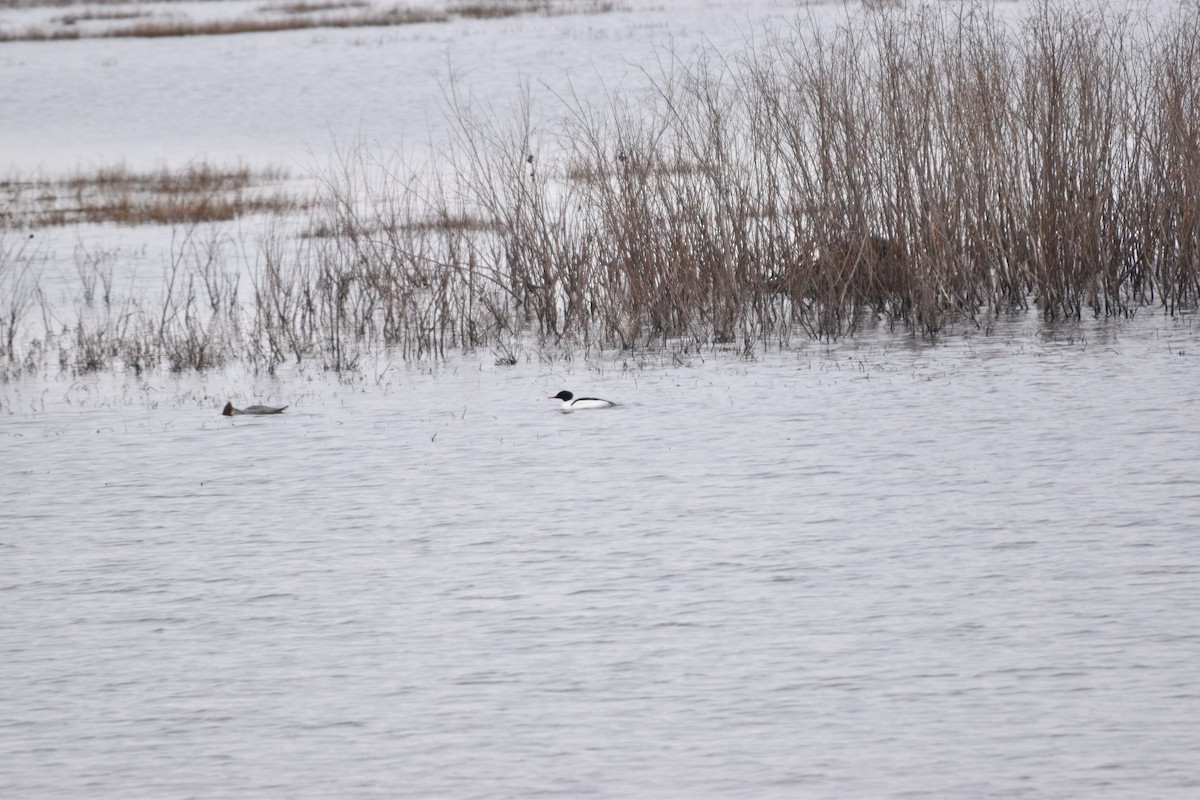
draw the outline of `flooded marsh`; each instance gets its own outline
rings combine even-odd
[[[1196,63],[1197,16],[1190,8],[1007,3],[950,13],[916,4],[662,3],[438,4],[446,19],[378,28],[308,25],[324,15],[368,14],[372,4],[221,2],[142,8],[110,3],[0,8],[0,38],[50,15],[88,35],[0,43],[0,332],[0,797],[29,798],[339,797],[1192,798],[1198,789],[1200,494]],[[153,21],[172,8],[187,25],[297,17],[303,26],[229,35],[111,38],[97,32]],[[563,414],[561,392],[617,404]]]

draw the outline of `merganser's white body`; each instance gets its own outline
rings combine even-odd
[[[561,411],[567,413],[579,410],[611,408],[616,405],[614,402],[602,399],[587,397],[575,398],[572,392],[564,390],[548,399],[557,399],[562,401]]]
[[[273,407],[261,405],[253,405],[243,409],[236,409],[230,401],[223,409],[222,414],[226,416],[245,415],[266,415],[282,413],[288,406],[280,407]]]

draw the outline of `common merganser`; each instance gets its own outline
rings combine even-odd
[[[279,407],[273,407],[261,405],[253,405],[243,409],[236,409],[231,402],[228,402],[221,413],[225,416],[244,415],[268,415],[281,413],[289,406]]]
[[[586,397],[575,398],[572,392],[564,390],[547,399],[557,399],[562,401],[561,410],[565,413],[572,412],[578,410],[609,408],[617,405],[614,402],[598,398]]]

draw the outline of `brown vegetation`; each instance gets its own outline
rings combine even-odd
[[[946,17],[935,10],[861,18],[829,35],[804,30],[758,43],[753,54],[726,61],[710,53],[672,64],[653,80],[651,103],[612,99],[606,108],[573,103],[558,128],[537,127],[530,108],[514,121],[480,118],[452,88],[448,102],[459,125],[451,170],[462,179],[455,192],[492,222],[481,233],[451,232],[434,251],[443,254],[444,314],[475,308],[472,331],[531,327],[545,338],[628,347],[659,339],[728,342],[786,341],[795,327],[817,337],[843,335],[874,318],[932,335],[948,322],[1032,307],[1049,319],[1129,314],[1148,304],[1171,313],[1200,299],[1200,21],[1194,9],[1157,24],[1102,11],[1062,11],[1046,5],[1018,25],[1009,26],[982,12]],[[413,252],[398,241],[385,251],[390,264]]]
[[[475,19],[485,19],[500,18],[525,14],[544,13],[549,13],[552,3],[548,0],[525,0],[517,2],[458,2],[450,6],[450,11],[457,16]]]
[[[552,16],[586,13],[591,14],[612,12],[620,6],[613,0],[463,0],[449,4],[448,10],[454,16],[473,19],[493,19],[524,15],[538,14]]]
[[[359,10],[353,13],[319,16],[301,16],[294,12],[286,12],[288,16],[273,18],[250,17],[225,20],[195,21],[188,19],[149,20],[132,25],[108,30],[101,36],[121,38],[146,38],[221,35],[320,28],[384,27],[446,21],[449,16],[437,10],[397,7],[384,10]]]
[[[345,2],[338,0],[321,0],[321,2],[307,2],[301,0],[294,2],[265,5],[259,8],[264,13],[307,14],[319,12],[343,10],[349,8],[365,8],[370,5],[364,0],[349,0]]]
[[[389,7],[375,7],[365,0],[341,3],[322,0],[315,2],[294,2],[264,5],[252,16],[199,20],[177,15],[161,18],[146,10],[111,12],[92,11],[61,16],[54,20],[63,27],[0,31],[0,41],[39,41],[87,38],[150,38],[224,35],[322,28],[386,27],[427,23],[442,23],[454,18],[491,19],[532,14],[550,14],[603,13],[616,9],[615,3],[602,0],[583,2],[565,2],[561,0],[485,0],[452,4],[447,8],[439,6],[415,7],[396,5]],[[77,27],[80,22],[112,21],[138,18],[137,23],[108,27]],[[68,2],[38,0],[34,5],[74,5]]]
[[[74,14],[69,14],[57,17],[54,21],[67,26],[71,26],[81,22],[123,20],[140,18],[148,15],[146,11],[136,10],[98,11],[92,10]]]
[[[250,214],[283,214],[302,209],[307,202],[291,196],[277,185],[287,176],[280,169],[253,170],[244,166],[221,168],[202,163],[177,171],[165,169],[147,172],[135,172],[122,165],[58,179],[0,179],[0,198],[4,198],[5,213],[0,216],[0,226],[23,229],[84,223],[112,223],[128,225],[191,223],[229,220]]]
[[[285,360],[351,370],[371,347],[387,347],[406,357],[440,356],[450,348],[490,347],[504,354],[516,337],[533,335],[550,344],[621,348],[783,345],[795,334],[831,339],[877,323],[932,337],[949,324],[985,324],[999,315],[1031,309],[1048,320],[1131,315],[1146,307],[1170,314],[1200,303],[1200,17],[1194,6],[1156,24],[1107,12],[1043,7],[1012,27],[982,12],[868,15],[830,34],[804,30],[762,41],[740,57],[679,59],[651,78],[649,99],[612,97],[601,107],[570,100],[559,120],[539,125],[528,101],[512,120],[481,114],[452,82],[446,98],[456,135],[441,159],[406,182],[394,178],[412,171],[380,165],[376,154],[349,153],[326,181],[300,236],[280,224],[241,254],[247,260],[228,268],[219,245],[190,230],[174,248],[165,301],[121,300],[97,290],[63,351],[76,370],[118,364],[200,369],[233,357],[270,371]],[[0,297],[26,297],[7,329],[10,342],[37,295],[19,280],[21,257],[0,265]]]

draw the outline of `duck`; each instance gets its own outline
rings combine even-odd
[[[260,405],[253,405],[243,409],[235,408],[231,402],[227,402],[222,412],[223,416],[248,415],[263,415],[280,414],[289,406],[275,407]]]
[[[565,414],[576,410],[612,408],[617,404],[611,401],[592,397],[575,397],[571,391],[563,390],[548,399],[557,399],[562,401],[561,409]]]

